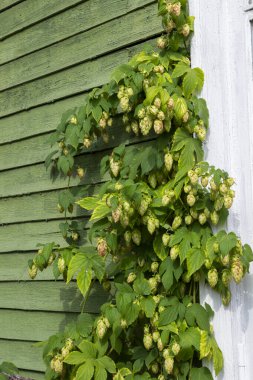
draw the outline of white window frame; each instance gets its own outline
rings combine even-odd
[[[190,14],[196,16],[195,33],[192,43],[192,67],[202,67],[206,75],[205,85],[203,91],[203,96],[207,101],[210,112],[210,129],[206,151],[206,159],[213,164],[228,171],[237,181],[236,191],[237,196],[227,224],[227,229],[235,231],[241,236],[243,241],[252,244],[253,240],[253,194],[252,190],[253,170],[253,52],[250,21],[253,20],[253,0],[251,5],[247,0],[189,0]],[[253,291],[250,295],[249,287],[251,283],[253,289],[253,273],[242,285],[232,287],[233,297],[230,308],[223,307],[218,296],[207,287],[203,285],[201,291],[201,301],[210,303],[215,311],[214,326],[217,340],[223,352],[225,361],[225,371],[219,375],[218,380],[252,380],[253,366],[252,342],[248,341],[249,322],[247,318],[249,313],[248,306],[249,297],[253,297]],[[253,321],[251,321],[251,330],[253,330]]]

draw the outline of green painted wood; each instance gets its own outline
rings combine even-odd
[[[142,43],[131,48],[118,51],[113,54],[90,61],[35,81],[5,91],[0,93],[0,117],[8,115],[19,111],[26,110],[36,106],[55,101],[62,98],[89,90],[95,87],[100,86],[108,82],[114,69],[121,64],[128,61],[131,56],[144,47]]]
[[[45,376],[44,373],[32,371],[25,371],[21,370],[20,373],[21,376],[34,380],[45,380]]]
[[[1,253],[25,251],[32,251],[37,249],[36,246],[38,244],[44,244],[48,243],[53,242],[65,247],[66,243],[61,234],[59,230],[59,223],[65,220],[54,220],[52,221],[42,222],[38,222],[15,224],[5,225],[0,227],[0,251]],[[88,218],[82,218],[82,225],[83,231],[80,231],[81,236],[86,237],[85,229],[89,227]],[[80,242],[81,244],[85,241],[81,238]],[[62,214],[58,214],[58,217],[62,217]]]
[[[45,370],[45,366],[42,359],[42,355],[43,347],[35,347],[32,345],[36,342],[27,342],[11,340],[0,340],[0,362],[5,361],[13,362],[18,368],[22,369],[39,371],[43,372]]]
[[[33,311],[7,310],[0,309],[0,318],[1,324],[0,335],[0,339],[20,340],[27,341],[43,341],[48,339],[48,337],[59,332],[63,331],[66,325],[77,318],[78,314],[72,313],[59,313],[47,312]]]
[[[148,4],[152,0],[103,0],[103,4],[100,0],[91,0],[60,14],[41,22],[10,37],[1,43],[0,60],[0,64],[13,60],[32,52],[40,49],[76,34],[94,27],[111,19],[116,18],[139,7]]]
[[[0,301],[1,309],[26,310],[65,312],[72,312],[70,313],[80,312],[83,298],[76,285],[74,282],[67,285],[63,282],[57,281],[31,281],[27,282],[4,282],[0,283]],[[85,306],[84,311],[92,313],[98,313],[101,305],[103,303],[108,299],[108,295],[105,293],[100,285],[96,285],[92,290],[89,298]]]
[[[34,165],[34,160],[43,161],[46,155],[52,150],[49,145],[44,143],[48,139],[47,135],[32,139],[26,140],[12,144],[13,148],[9,154],[9,145],[0,146],[0,170],[6,170],[1,173],[0,192],[0,198],[18,195],[67,187],[67,179],[60,176],[51,176],[50,169],[46,170],[44,163]],[[151,136],[144,136],[140,137],[126,133],[122,123],[115,123],[115,126],[109,130],[110,134],[110,141],[106,146],[101,139],[91,148],[89,154],[85,153],[76,157],[76,167],[81,165],[87,172],[81,181],[75,174],[71,177],[70,186],[74,186],[80,184],[93,184],[109,179],[108,174],[101,178],[100,173],[100,168],[99,163],[104,156],[110,154],[112,148],[124,142],[126,146],[136,144],[145,144],[145,141],[150,140]],[[107,147],[107,149],[101,152],[97,150]],[[19,187],[13,187],[13,183],[18,183]],[[30,151],[26,155],[26,146]],[[24,167],[19,168],[18,165],[23,165]],[[25,152],[21,157],[20,152]],[[16,168],[10,171],[5,169],[11,169]]]
[[[0,282],[11,281],[26,281],[30,280],[28,273],[28,260],[33,259],[36,252],[20,252],[16,253],[0,253]],[[54,280],[54,277],[52,267],[48,267],[47,270],[38,273],[36,277],[36,281],[45,281]]]
[[[11,87],[37,78],[51,73],[75,64],[86,61],[100,55],[107,54],[112,51],[123,47],[144,39],[149,38],[162,31],[162,27],[160,21],[156,16],[157,12],[157,5],[156,3],[105,24],[51,46],[46,49],[41,50],[0,67],[0,91]]]
[[[0,13],[0,23],[1,27],[0,34],[0,39],[6,38],[8,36],[27,27],[54,15],[59,12],[63,11],[72,6],[83,1],[81,0],[65,0],[53,2],[50,0],[37,1],[35,0],[28,0],[16,5],[16,7],[5,11],[4,13]]]
[[[50,178],[50,170],[46,171],[45,164],[38,164],[36,165],[23,167],[9,171],[5,171],[1,173],[0,192],[0,198],[17,195],[28,194],[33,192],[44,191],[55,189],[59,189],[67,187],[68,179],[59,176],[54,179]],[[85,168],[86,174],[81,181],[78,176],[73,177],[70,184],[73,186],[80,184],[85,184],[96,183],[102,180],[100,173],[98,162],[109,152],[107,151],[103,153],[97,153],[80,156],[76,161],[77,165]],[[13,183],[18,183],[18,186],[13,187]],[[103,177],[104,180],[109,178],[108,175]]]
[[[0,223],[5,224],[12,223],[44,220],[47,221],[51,219],[59,219],[60,216],[65,217],[57,211],[58,196],[59,191],[51,191],[53,192],[39,193],[28,196],[0,199]],[[88,215],[86,211],[82,209],[78,206],[74,204],[74,209],[71,215],[72,217],[81,216],[83,217]],[[94,191],[98,191],[98,187],[91,186],[87,194],[94,194]]]
[[[59,231],[59,223],[63,220],[55,220],[57,221],[40,222],[26,223],[0,226],[0,252],[4,253],[8,252],[36,250],[36,244],[40,243],[45,244],[53,241],[57,244],[65,247],[66,243]],[[63,215],[58,214],[59,217]]]
[[[17,4],[22,2],[23,1],[25,0],[1,0],[0,5],[0,10],[1,12],[6,9]]]
[[[38,135],[42,133],[49,132],[55,130],[61,118],[61,116],[66,110],[81,106],[85,99],[85,95],[78,95],[60,101],[42,106],[7,117],[0,119],[0,128],[1,132],[0,137],[0,145],[14,141]]]
[[[43,163],[46,157],[52,150],[48,142],[50,135],[42,135],[34,137],[11,143],[13,144],[5,144],[0,147],[0,171],[38,163]],[[105,145],[101,139],[94,143],[91,148],[87,149],[87,153],[96,152],[102,149],[109,149],[123,142],[124,141],[132,143],[138,141],[139,139],[132,135],[127,134],[124,130],[120,121],[115,122],[114,126],[108,129],[110,136],[109,143]],[[79,160],[85,162],[87,156],[87,160],[89,155],[88,156],[84,154],[83,158]]]

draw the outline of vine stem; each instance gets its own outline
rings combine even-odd
[[[193,282],[193,302],[195,305],[196,301],[196,284],[197,283]]]

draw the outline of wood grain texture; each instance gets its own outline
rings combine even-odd
[[[43,347],[35,347],[32,345],[36,342],[26,342],[11,340],[4,340],[0,339],[0,361],[6,361],[13,362],[18,368],[22,369],[39,371],[43,372],[45,370],[45,366],[42,359],[42,355]]]
[[[17,5],[13,8],[5,11],[4,13],[0,13],[0,23],[1,27],[0,34],[0,40],[12,34],[38,22],[63,10],[83,1],[81,0],[63,0],[59,2],[53,2],[50,0],[37,1],[35,0],[27,0]]]
[[[42,220],[47,221],[51,219],[59,219],[60,214],[57,209],[58,197],[58,191],[52,191],[54,192],[32,194],[34,195],[13,198],[1,199],[0,202],[0,223],[4,224],[21,222],[30,221],[36,221]],[[87,212],[76,205],[74,205],[74,209],[71,215],[72,217],[79,216],[84,216],[88,215]],[[98,188],[91,187],[88,193],[93,194]]]
[[[143,43],[130,48],[118,51],[113,54],[90,61],[65,70],[17,87],[5,91],[0,93],[0,117],[1,117],[47,103],[53,102],[65,97],[83,92],[102,85],[108,82],[114,69],[121,64],[127,62],[131,56],[143,49]]]
[[[9,171],[5,171],[1,173],[0,192],[0,197],[6,197],[27,194],[35,192],[66,188],[68,181],[65,177],[57,176],[55,179],[50,177],[50,170],[46,171],[45,164],[38,164],[36,165],[23,167]],[[87,154],[76,158],[76,164],[86,169],[86,173],[84,177],[81,181],[77,175],[71,178],[70,186],[75,186],[81,184],[86,184],[96,183],[109,178],[108,175],[101,178],[100,173],[100,169],[98,163],[104,156],[111,151],[106,151],[102,153]],[[18,183],[19,187],[13,187],[13,183]]]
[[[78,95],[60,101],[42,106],[7,117],[0,119],[0,128],[1,132],[0,137],[0,145],[14,141],[37,135],[55,130],[61,118],[61,116],[66,110],[81,106],[84,102],[86,95]]]
[[[0,283],[0,299],[1,309],[28,310],[63,312],[72,312],[70,313],[80,312],[83,298],[76,285],[74,282],[67,285],[63,282],[57,281],[31,281],[27,282],[4,282]],[[92,290],[89,298],[85,306],[85,312],[98,313],[101,305],[103,303],[108,299],[108,295],[103,290],[101,286],[96,285]]]
[[[19,167],[44,162],[47,155],[53,150],[48,142],[50,135],[45,134],[45,135],[36,136],[9,144],[0,145],[0,171]],[[88,149],[84,151],[89,154],[80,156],[80,165],[82,160],[84,165],[86,160],[90,161],[89,155],[99,151],[102,149],[110,149],[123,142],[130,143],[138,142],[141,139],[134,135],[126,133],[124,128],[120,119],[118,119],[108,131],[110,138],[108,144],[105,144],[100,138]],[[50,175],[50,172],[48,172],[48,179]],[[143,141],[148,138],[142,138]],[[46,170],[44,166],[44,173]]]
[[[252,142],[252,84],[252,45],[249,20],[243,10],[243,5],[241,0],[220,2],[216,0],[212,2],[199,0],[191,0],[191,14],[195,15],[196,30],[192,48],[192,65],[202,67],[205,72],[206,80],[203,95],[207,100],[210,112],[210,132],[206,154],[206,159],[211,163],[228,171],[232,177],[236,178],[236,197],[226,228],[238,233],[244,242],[252,243],[253,229],[252,221],[253,205],[252,182],[253,175],[252,168],[253,157]],[[252,376],[253,366],[251,350],[253,337],[252,292],[253,276],[251,268],[251,274],[243,284],[232,288],[233,297],[231,305],[227,308],[222,307],[219,297],[207,287],[203,287],[201,293],[202,301],[210,304],[215,311],[214,328],[216,338],[223,352],[225,361],[224,371],[217,378],[224,380],[250,380]],[[247,47],[250,52],[247,56]],[[240,48],[240,57],[237,55]]]
[[[29,251],[36,250],[36,244],[44,244],[48,243],[53,242],[62,246],[67,245],[61,234],[59,230],[59,223],[64,221],[64,219],[60,220],[41,222],[25,223],[8,225],[0,227],[0,252],[2,253],[18,251]],[[89,225],[87,217],[82,220],[82,225],[83,231],[80,231],[81,236],[85,236],[85,230]],[[62,216],[59,212],[58,217]],[[82,239],[80,242],[82,243]]]
[[[25,252],[21,251],[17,253],[10,252],[8,253],[0,253],[0,282],[11,281],[29,281],[30,279],[28,273],[28,260],[33,259],[36,252]],[[49,281],[55,279],[53,273],[52,267],[48,267],[47,270],[38,273],[36,277],[36,281]]]
[[[162,31],[162,27],[159,18],[156,17],[157,11],[157,3],[148,6],[135,12],[114,20],[61,42],[9,63],[5,65],[0,66],[0,91],[60,70],[79,63],[110,52],[141,40],[147,39]],[[108,8],[108,13],[112,10]]]
[[[25,0],[1,0],[0,6],[0,10],[1,12],[6,9],[19,3],[23,2]]]
[[[97,25],[104,23],[112,18],[116,18],[127,12],[131,11],[139,7],[148,4],[154,0],[103,0],[103,7],[100,0],[90,0],[74,8],[39,23],[17,34],[15,34],[2,42],[2,48],[0,54],[0,64],[13,60],[30,53],[67,38],[72,35],[76,34],[88,29],[93,28]],[[22,39],[22,44],[19,43]]]
[[[48,339],[48,337],[64,330],[66,325],[77,318],[78,314],[72,313],[57,313],[49,312],[31,311],[9,310],[0,309],[0,318],[1,324],[0,335],[0,339],[5,339],[29,341],[43,341]]]
[[[44,380],[45,378],[44,372],[43,374],[42,372],[28,371],[20,370],[20,374],[21,376],[35,380]]]
[[[37,244],[46,244],[52,242],[61,246],[66,246],[67,244],[63,238],[59,230],[59,223],[65,220],[53,220],[55,221],[41,222],[37,222],[16,224],[6,225],[0,227],[0,252],[3,253],[19,251],[31,251],[36,250]],[[80,243],[83,244],[83,240],[86,236],[86,230],[89,225],[88,218],[83,218],[81,225],[82,231],[79,231],[81,238]],[[58,214],[59,218],[62,214]]]

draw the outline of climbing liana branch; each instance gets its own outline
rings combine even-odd
[[[202,69],[190,67],[190,40],[193,30],[194,18],[187,14],[187,0],[159,0],[158,6],[165,32],[157,40],[157,48],[151,46],[133,57],[114,71],[110,82],[91,91],[80,108],[65,113],[50,142],[58,147],[46,158],[46,166],[68,178],[68,187],[59,194],[59,211],[65,213],[65,221],[60,228],[69,245],[63,249],[53,243],[42,246],[29,265],[31,279],[51,264],[56,278],[62,275],[67,284],[73,279],[85,299],[81,310],[86,311],[86,303],[93,291],[107,292],[106,302],[102,305],[98,315],[82,312],[77,321],[67,326],[65,331],[49,338],[45,344],[43,356],[47,366],[46,379],[104,380],[108,379],[123,380],[175,379],[180,380],[212,380],[213,376],[208,368],[202,365],[202,358],[213,362],[215,374],[219,374],[223,367],[223,357],[216,341],[211,323],[213,312],[209,304],[201,305],[199,299],[199,283],[203,280],[219,293],[225,306],[231,301],[230,282],[239,283],[247,272],[253,257],[250,246],[242,244],[239,237],[222,229],[235,195],[233,188],[234,180],[227,173],[204,162],[203,143],[206,139],[209,115],[205,100],[197,96],[205,82]],[[99,146],[104,146],[100,166],[101,175],[95,184],[89,188],[82,186],[85,178],[85,159]],[[70,222],[67,217],[76,203],[87,212],[82,219]],[[123,142],[112,150],[112,136],[115,132]],[[71,179],[80,176],[80,186],[71,186]]]

